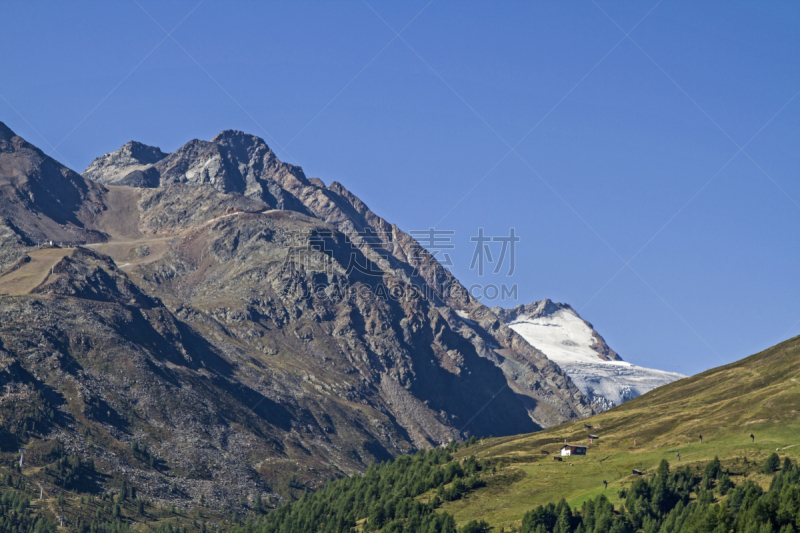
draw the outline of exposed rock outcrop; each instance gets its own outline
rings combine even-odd
[[[150,166],[165,158],[168,154],[164,153],[157,147],[150,146],[134,141],[130,141],[114,152],[108,153],[95,159],[83,173],[84,177],[100,183],[127,185],[141,187],[146,186],[153,187],[158,186],[158,180],[152,183],[153,172],[142,172],[149,170]],[[147,185],[136,185],[137,176],[146,175],[150,178]]]

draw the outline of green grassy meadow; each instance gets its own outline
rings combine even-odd
[[[524,514],[536,506],[564,498],[574,508],[603,492],[616,506],[622,502],[618,492],[635,479],[633,468],[650,474],[662,459],[667,459],[673,467],[688,465],[700,469],[716,455],[731,472],[734,483],[746,477],[766,485],[770,478],[759,473],[762,462],[773,452],[796,459],[800,456],[800,338],[796,337],[753,356],[665,386],[591,418],[565,424],[532,434],[483,440],[480,444],[459,451],[456,456],[475,455],[501,462],[495,474],[485,474],[486,485],[460,500],[444,503],[440,509],[454,515],[460,525],[474,519],[487,521],[498,530],[502,527],[518,526]],[[565,443],[588,445],[588,456],[564,457],[562,462],[554,461]],[[601,437],[589,446],[589,432]]]

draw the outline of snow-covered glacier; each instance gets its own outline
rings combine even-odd
[[[564,370],[582,392],[605,410],[660,386],[687,377],[681,374],[641,367],[624,361],[606,345],[605,341],[594,329],[591,324],[582,319],[568,304],[553,303],[550,299],[507,310],[498,308],[494,310],[505,323]]]

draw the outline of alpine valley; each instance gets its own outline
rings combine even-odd
[[[306,177],[300,167],[282,163],[260,137],[226,130],[209,141],[192,140],[171,154],[134,141],[96,159],[81,175],[61,165],[0,123],[0,455],[8,484],[43,498],[47,512],[56,517],[58,494],[118,495],[162,509],[165,519],[199,507],[220,524],[235,512],[272,508],[322,488],[326,482],[366,471],[370,464],[480,436],[508,436],[532,432],[589,417],[683,376],[626,364],[571,307],[546,300],[510,309],[490,308],[471,297],[465,288],[407,233],[375,214],[343,185]],[[91,496],[98,513],[118,509]],[[122,514],[143,517],[116,500]]]

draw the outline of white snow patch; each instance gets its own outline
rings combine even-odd
[[[459,310],[455,310],[456,314],[466,323],[473,326],[477,324],[476,322],[466,317],[470,316],[465,311]]]
[[[550,315],[537,318],[522,316],[507,324],[511,328],[522,336],[527,342],[541,351],[551,360],[560,366],[582,392],[607,408],[613,407],[662,385],[687,377],[681,374],[640,367],[624,361],[604,361],[599,353],[590,348],[596,340],[596,332],[571,309],[561,309]]]
[[[590,347],[595,341],[595,333],[572,309],[560,309],[551,315],[539,318],[519,317],[507,325],[522,336],[556,363],[574,363],[579,362],[594,363],[600,360],[600,355]]]

